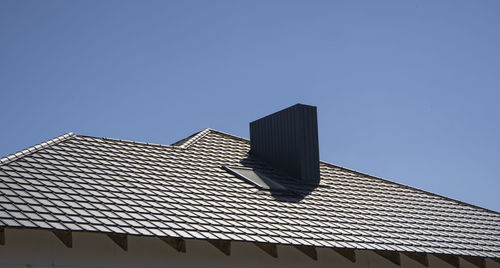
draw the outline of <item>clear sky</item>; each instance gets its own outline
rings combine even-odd
[[[0,5],[0,156],[4,156],[68,132],[79,134],[164,144],[168,144],[208,127],[244,137],[249,137],[248,122],[296,103],[317,105],[319,116],[320,156],[322,160],[494,210],[500,211],[500,1],[177,1],[2,1]]]

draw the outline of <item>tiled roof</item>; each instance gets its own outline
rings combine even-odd
[[[206,129],[171,146],[141,143],[68,134],[0,160],[0,226],[7,228],[31,228],[67,231],[82,231],[192,239],[241,241],[288,245],[376,250],[500,258],[500,214],[450,199],[322,162],[320,163],[321,185],[314,189],[305,189],[298,185],[287,185],[293,192],[271,192],[260,189],[229,172],[226,167],[258,167],[272,174],[277,181],[286,182],[281,174],[248,155],[250,141],[210,129]]]

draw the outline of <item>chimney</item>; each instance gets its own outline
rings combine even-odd
[[[318,139],[317,112],[316,107],[302,104],[297,104],[257,120],[250,123],[250,137],[251,149],[250,153],[265,161],[275,168],[283,171],[294,178],[300,183],[318,185],[320,180],[319,167],[319,152]]]

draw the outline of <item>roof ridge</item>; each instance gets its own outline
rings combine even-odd
[[[250,143],[250,140],[242,137],[231,134],[221,131],[213,129],[208,129],[211,131],[222,135],[227,136],[231,138],[235,138],[245,142]]]
[[[189,147],[205,137],[207,135],[210,133],[215,133],[226,136],[243,141],[247,143],[251,142],[247,139],[234,135],[221,131],[210,128],[205,128],[205,129],[194,134],[186,138],[176,142],[172,145],[176,147],[184,149],[188,149]],[[179,145],[174,145],[176,144],[181,144]]]
[[[93,139],[113,141],[118,142],[122,142],[135,144],[153,146],[171,148],[175,148],[186,149],[204,137],[211,132],[216,133],[234,138],[239,139],[246,142],[250,141],[247,139],[230,134],[220,131],[209,128],[206,128],[197,132],[185,138],[171,144],[160,144],[145,142],[136,141],[123,139],[110,138],[106,137],[100,137],[84,135],[76,135],[79,137],[93,138]]]
[[[0,159],[0,165],[3,165],[9,163],[18,159],[22,157],[33,153],[46,148],[57,143],[64,141],[75,136],[75,134],[71,132],[64,134],[54,138],[38,144],[17,152],[4,157]]]
[[[100,141],[106,141],[117,142],[134,144],[139,145],[144,145],[157,147],[170,148],[176,148],[176,146],[165,144],[161,144],[145,142],[129,140],[125,139],[120,139],[104,137],[99,137],[84,135],[77,135],[78,137],[82,137],[87,138],[96,139]]]
[[[435,193],[431,192],[405,184],[396,182],[383,178],[368,174],[348,168],[333,164],[329,163],[330,162],[322,161],[320,159],[320,163],[345,170],[347,171],[356,173],[360,175],[380,180],[403,187],[409,189],[414,190],[442,198],[451,201],[459,203],[459,204],[469,206],[478,209],[483,210],[487,212],[492,213],[499,215],[500,215],[500,212],[499,212],[489,209],[472,204],[452,198]]]
[[[211,130],[210,128],[206,128],[201,131],[194,133],[196,134],[191,135],[186,138],[179,141],[173,144],[179,144],[180,142],[180,145],[174,145],[174,146],[179,148],[186,149],[208,134]]]
[[[206,128],[203,130],[195,133],[191,135],[172,144],[170,145],[172,146],[183,149],[187,149],[191,146],[196,143],[210,133],[216,133],[222,135],[227,136],[231,138],[236,139],[249,143],[250,141],[247,139],[234,135],[221,131],[210,128]]]

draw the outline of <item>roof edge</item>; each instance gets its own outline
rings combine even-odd
[[[242,137],[231,134],[221,131],[213,129],[208,129],[211,131],[215,133],[219,134],[233,138],[235,138],[239,140],[243,141],[247,143],[250,143],[250,140]]]
[[[251,142],[249,140],[241,137],[230,134],[217,130],[209,128],[205,128],[205,129],[189,136],[172,144],[171,146],[174,146],[178,148],[187,149],[192,145],[196,143],[210,133],[215,133],[237,139],[245,142],[247,143]]]
[[[0,166],[3,165],[7,164],[20,158],[38,151],[46,148],[53,145],[71,138],[75,136],[75,134],[71,132],[70,132],[68,133],[67,133],[49,140],[30,147],[26,149],[17,152],[4,157],[0,159]]]
[[[208,134],[211,130],[210,128],[205,128],[204,130],[197,132],[179,141],[172,144],[172,146],[173,146],[180,148],[185,149],[187,148],[201,139]]]
[[[100,137],[84,135],[77,135],[78,137],[82,137],[87,138],[96,139],[100,141],[106,141],[117,142],[134,144],[138,145],[142,145],[158,147],[167,148],[177,148],[177,146],[169,145],[165,144],[161,144],[144,142],[129,140],[123,139],[119,139],[104,137]]]
[[[437,254],[449,256],[464,257],[471,257],[488,258],[494,261],[500,261],[498,256],[493,254],[497,253],[496,251],[488,250],[479,251],[485,254],[479,255],[477,253],[467,255],[463,253],[452,253],[448,250],[452,250],[455,248],[434,246],[418,247],[407,247],[407,249],[394,249],[390,250],[386,249],[380,249],[380,247],[369,247],[365,246],[378,243],[364,243],[363,247],[352,245],[355,243],[348,242],[350,243],[345,242],[341,244],[337,241],[327,240],[331,243],[322,243],[311,246],[315,248],[338,249],[343,249],[362,250],[388,252],[395,252],[403,254],[408,253],[416,253],[434,255],[432,254]],[[254,239],[253,240],[229,239],[222,239],[218,237],[216,239],[204,238],[197,238],[189,235],[185,236],[176,232],[176,230],[172,230],[176,236],[168,235],[147,234],[135,233],[131,234],[126,232],[119,233],[102,231],[86,230],[78,229],[80,230],[70,230],[70,232],[79,233],[91,233],[107,235],[112,234],[124,234],[128,236],[141,237],[145,237],[164,238],[162,237],[178,238],[188,240],[207,241],[211,240],[250,243],[262,243],[279,246],[300,246],[304,244],[299,241],[297,241],[286,239],[285,242],[272,242]],[[67,231],[68,229],[51,228],[41,227],[29,227],[9,226],[5,225],[0,227],[7,229],[22,230],[53,231]],[[427,248],[423,250],[419,248]],[[323,238],[321,241],[325,241]]]
[[[493,213],[499,215],[500,215],[500,212],[499,212],[489,209],[475,205],[462,201],[445,196],[435,193],[431,192],[411,186],[404,184],[396,182],[383,178],[368,174],[348,168],[329,163],[330,162],[320,161],[320,163],[345,170],[346,171],[352,172],[357,174],[375,179],[382,180],[382,181],[397,185],[405,188],[418,191],[427,194],[435,196],[451,201],[459,203],[459,204],[468,206],[485,211],[489,213]]]

